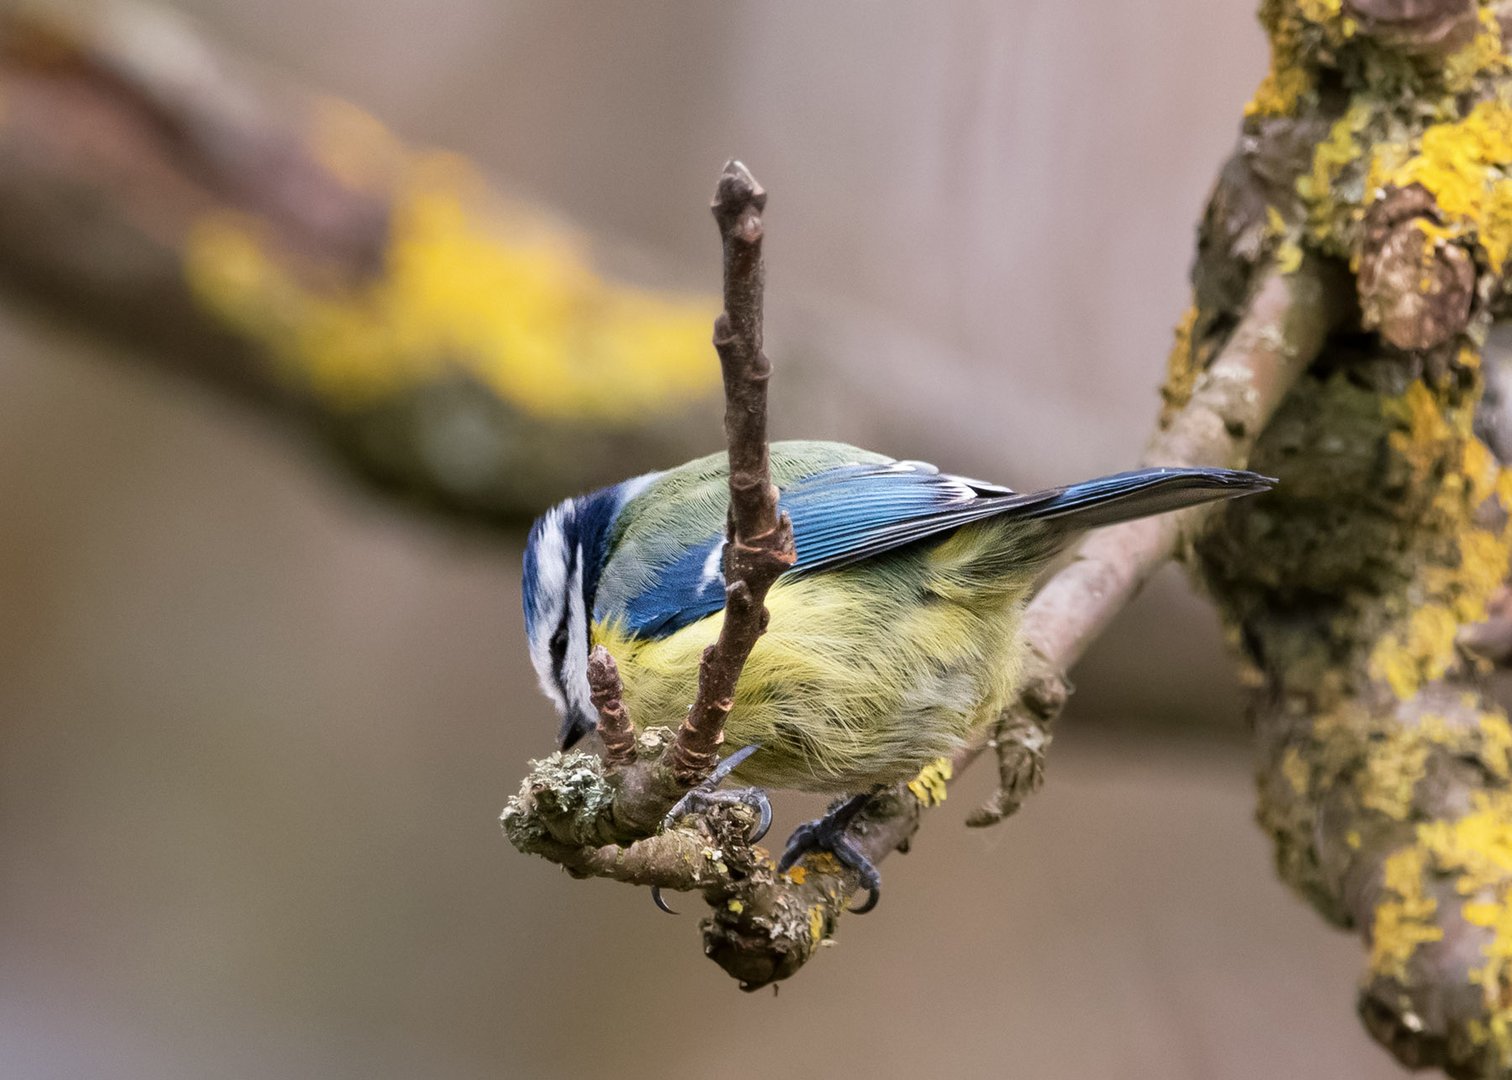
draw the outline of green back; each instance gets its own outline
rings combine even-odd
[[[595,604],[596,610],[624,610],[630,599],[650,586],[658,568],[680,556],[689,545],[725,532],[728,501],[728,454],[723,451],[678,466],[659,476],[627,503],[615,524],[610,543],[612,572],[606,567]],[[839,442],[795,440],[770,444],[772,479],[780,489],[828,468],[855,463],[887,463],[894,459]]]

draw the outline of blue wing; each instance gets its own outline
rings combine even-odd
[[[842,567],[992,517],[1056,520],[1064,534],[1268,489],[1275,481],[1253,473],[1216,468],[1148,468],[1027,494],[947,474],[920,462],[885,462],[834,466],[799,480],[782,490],[780,504],[792,521],[798,560],[790,573],[801,574]],[[652,571],[621,614],[626,629],[637,636],[657,639],[723,608],[722,534],[692,542]]]
[[[798,559],[791,573],[803,573],[843,566],[1005,511],[1021,503],[1046,497],[1019,495],[1006,488],[952,476],[920,461],[848,465],[827,469],[794,483],[781,493],[780,507],[791,517]],[[657,574],[654,581],[626,606],[624,628],[637,636],[659,638],[722,609],[724,604],[723,535],[716,535],[689,546]]]

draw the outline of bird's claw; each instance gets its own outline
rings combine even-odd
[[[737,768],[760,748],[760,744],[752,744],[734,752],[721,761],[704,781],[686,793],[666,814],[662,823],[662,830],[669,828],[679,819],[690,814],[701,813],[720,806],[744,806],[756,811],[757,823],[746,841],[752,845],[758,842],[767,834],[772,822],[772,810],[769,798],[762,789],[753,787],[717,791],[718,786]],[[659,886],[652,886],[652,900],[658,909],[668,914],[677,914],[664,899]]]
[[[723,760],[702,783],[687,792],[666,814],[661,825],[663,830],[671,827],[679,818],[695,813],[705,812],[718,806],[743,805],[755,810],[758,821],[747,841],[753,844],[762,839],[770,828],[772,817],[771,801],[762,789],[753,787],[717,791],[719,785],[737,768],[761,747],[754,743],[736,751]]]
[[[791,836],[777,865],[778,871],[786,873],[808,852],[821,851],[831,853],[840,863],[858,873],[860,887],[867,890],[869,897],[858,906],[850,909],[854,914],[863,914],[875,909],[880,899],[880,872],[859,846],[847,833],[847,828],[869,800],[870,794],[854,796],[836,804],[821,818],[800,825]]]

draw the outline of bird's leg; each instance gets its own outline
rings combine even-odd
[[[737,768],[761,747],[758,743],[746,746],[732,753],[723,760],[702,783],[687,792],[664,817],[662,825],[664,831],[683,816],[706,812],[716,807],[739,805],[752,809],[757,814],[757,822],[747,842],[754,845],[765,836],[772,822],[772,811],[769,799],[764,790],[754,787],[718,790],[718,786]],[[669,914],[676,914],[665,901],[658,886],[652,886],[652,900],[659,909]]]
[[[852,911],[859,914],[871,911],[880,900],[880,872],[855,842],[847,834],[847,829],[875,792],[851,796],[833,804],[823,817],[800,825],[790,837],[778,864],[779,872],[788,872],[807,852],[822,851],[830,853],[842,864],[856,871],[860,879],[860,885],[869,892],[868,899]]]

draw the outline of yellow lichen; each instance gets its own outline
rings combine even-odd
[[[1373,168],[1372,173],[1382,187],[1386,182],[1401,187],[1417,183],[1433,195],[1448,224],[1459,235],[1475,238],[1491,267],[1501,268],[1512,248],[1512,180],[1505,174],[1512,165],[1512,104],[1503,98],[1478,103],[1464,119],[1432,125],[1422,135],[1417,153],[1395,169]]]
[[[1300,268],[1304,253],[1295,230],[1289,227],[1279,210],[1273,206],[1266,206],[1267,222],[1266,232],[1274,246],[1273,258],[1277,271],[1283,274],[1293,274]]]
[[[1388,437],[1389,446],[1398,456],[1413,466],[1416,472],[1435,468],[1440,452],[1438,447],[1456,438],[1456,433],[1439,400],[1423,381],[1412,382],[1401,396],[1383,400],[1383,413],[1397,426]]]
[[[1506,520],[1494,527],[1481,525],[1480,506],[1494,496],[1505,508],[1512,508],[1512,474],[1500,467],[1484,444],[1468,433],[1469,415],[1464,406],[1447,406],[1420,380],[1399,397],[1382,402],[1385,413],[1395,426],[1387,443],[1415,489],[1434,492],[1430,513],[1423,520],[1422,535],[1435,546],[1426,552],[1414,592],[1399,599],[1404,611],[1393,627],[1378,638],[1370,655],[1370,669],[1401,699],[1412,697],[1422,685],[1442,677],[1459,660],[1456,645],[1459,626],[1484,618],[1487,604],[1504,578],[1512,553],[1512,524]]]
[[[1512,726],[1505,715],[1487,712],[1481,715],[1478,726],[1480,737],[1478,759],[1495,778],[1504,781],[1512,779]]]
[[[1512,1061],[1512,1009],[1509,1005],[1508,994],[1512,986],[1512,906],[1504,895],[1495,901],[1469,901],[1462,906],[1461,912],[1467,923],[1490,931],[1490,938],[1482,947],[1485,963],[1471,971],[1470,976],[1481,987],[1487,1015],[1485,1020],[1476,1022],[1471,1034],[1480,1043],[1489,1043],[1494,1047],[1500,1062]]]
[[[1303,249],[1294,236],[1288,235],[1281,242],[1277,248],[1275,255],[1275,265],[1278,272],[1284,275],[1294,274],[1301,267],[1303,256]]]
[[[810,940],[816,945],[824,940],[824,931],[826,922],[823,904],[814,904],[809,911],[809,932]]]
[[[1336,188],[1343,172],[1363,156],[1365,148],[1360,137],[1369,124],[1372,114],[1371,106],[1365,101],[1356,101],[1331,127],[1327,137],[1319,141],[1315,147],[1309,172],[1299,177],[1295,185],[1298,193],[1307,204],[1309,229],[1315,241],[1326,243],[1337,240],[1338,214],[1342,210],[1353,219],[1361,215],[1361,207],[1349,200],[1341,200]]]
[[[1342,0],[1294,0],[1297,11],[1304,19],[1317,24],[1325,24],[1337,19],[1342,15]]]
[[[796,865],[786,872],[786,876],[790,882],[796,885],[801,885],[805,882],[807,875],[807,871],[805,867],[801,865]]]
[[[1456,875],[1456,888],[1460,895],[1469,897],[1505,889],[1512,884],[1512,794],[1504,791],[1476,791],[1471,793],[1472,811],[1457,819],[1427,822],[1418,827],[1418,843],[1434,856],[1436,870]]]
[[[1244,112],[1246,117],[1294,116],[1301,101],[1314,92],[1314,75],[1304,60],[1303,33],[1310,21],[1314,27],[1320,22],[1343,31],[1341,21],[1334,18],[1335,13],[1328,10],[1330,0],[1304,0],[1320,18],[1308,19],[1286,0],[1262,0],[1260,17],[1268,32],[1271,56],[1270,66]]]
[[[812,851],[804,857],[810,868],[815,872],[828,875],[837,875],[844,871],[842,865],[829,851]]]
[[[1244,107],[1244,115],[1266,117],[1294,115],[1301,98],[1312,88],[1312,76],[1284,50],[1273,49],[1272,65],[1263,77],[1252,98]]]
[[[1453,876],[1457,893],[1466,898],[1460,912],[1467,923],[1490,931],[1481,949],[1486,962],[1470,973],[1480,987],[1487,1012],[1485,1022],[1477,1022],[1471,1035],[1480,1043],[1491,1043],[1500,1062],[1512,1062],[1512,802],[1512,792],[1472,792],[1472,811],[1457,820],[1433,822],[1418,827],[1419,845],[1431,856],[1435,873]]]
[[[1443,928],[1431,923],[1436,911],[1436,901],[1425,893],[1424,884],[1426,853],[1420,846],[1410,845],[1392,853],[1384,863],[1384,894],[1376,906],[1371,931],[1370,970],[1375,973],[1405,982],[1407,965],[1416,949],[1422,944],[1442,940]]]
[[[229,211],[211,213],[193,227],[186,249],[186,274],[202,302],[242,333],[263,341],[281,362],[284,375],[336,408],[367,404],[453,370],[475,378],[522,411],[545,417],[630,421],[683,404],[712,390],[717,377],[706,343],[714,306],[706,300],[655,293],[608,281],[591,268],[574,236],[529,210],[491,200],[469,166],[455,158],[437,155],[409,161],[392,201],[391,233],[383,267],[370,281],[320,281],[265,239],[255,220]]]
[[[948,781],[953,777],[953,767],[950,759],[942,757],[925,766],[915,778],[907,783],[907,787],[922,806],[929,807],[941,804],[946,800]]]
[[[1417,786],[1424,776],[1430,745],[1420,732],[1408,729],[1394,731],[1371,745],[1359,779],[1360,801],[1362,806],[1398,821],[1407,819],[1413,808]]]
[[[734,914],[741,914],[744,910],[744,903],[738,899],[732,898],[727,903],[727,909]]]
[[[1160,390],[1168,411],[1181,408],[1190,399],[1197,375],[1197,368],[1193,354],[1193,334],[1198,314],[1197,307],[1193,305],[1188,307],[1174,329],[1174,342],[1168,357],[1166,378]]]
[[[1412,613],[1402,627],[1381,637],[1373,648],[1370,660],[1372,673],[1385,680],[1395,695],[1404,700],[1411,697],[1425,684],[1443,676],[1456,660],[1455,643],[1459,624],[1450,610],[1437,606],[1426,606]]]

